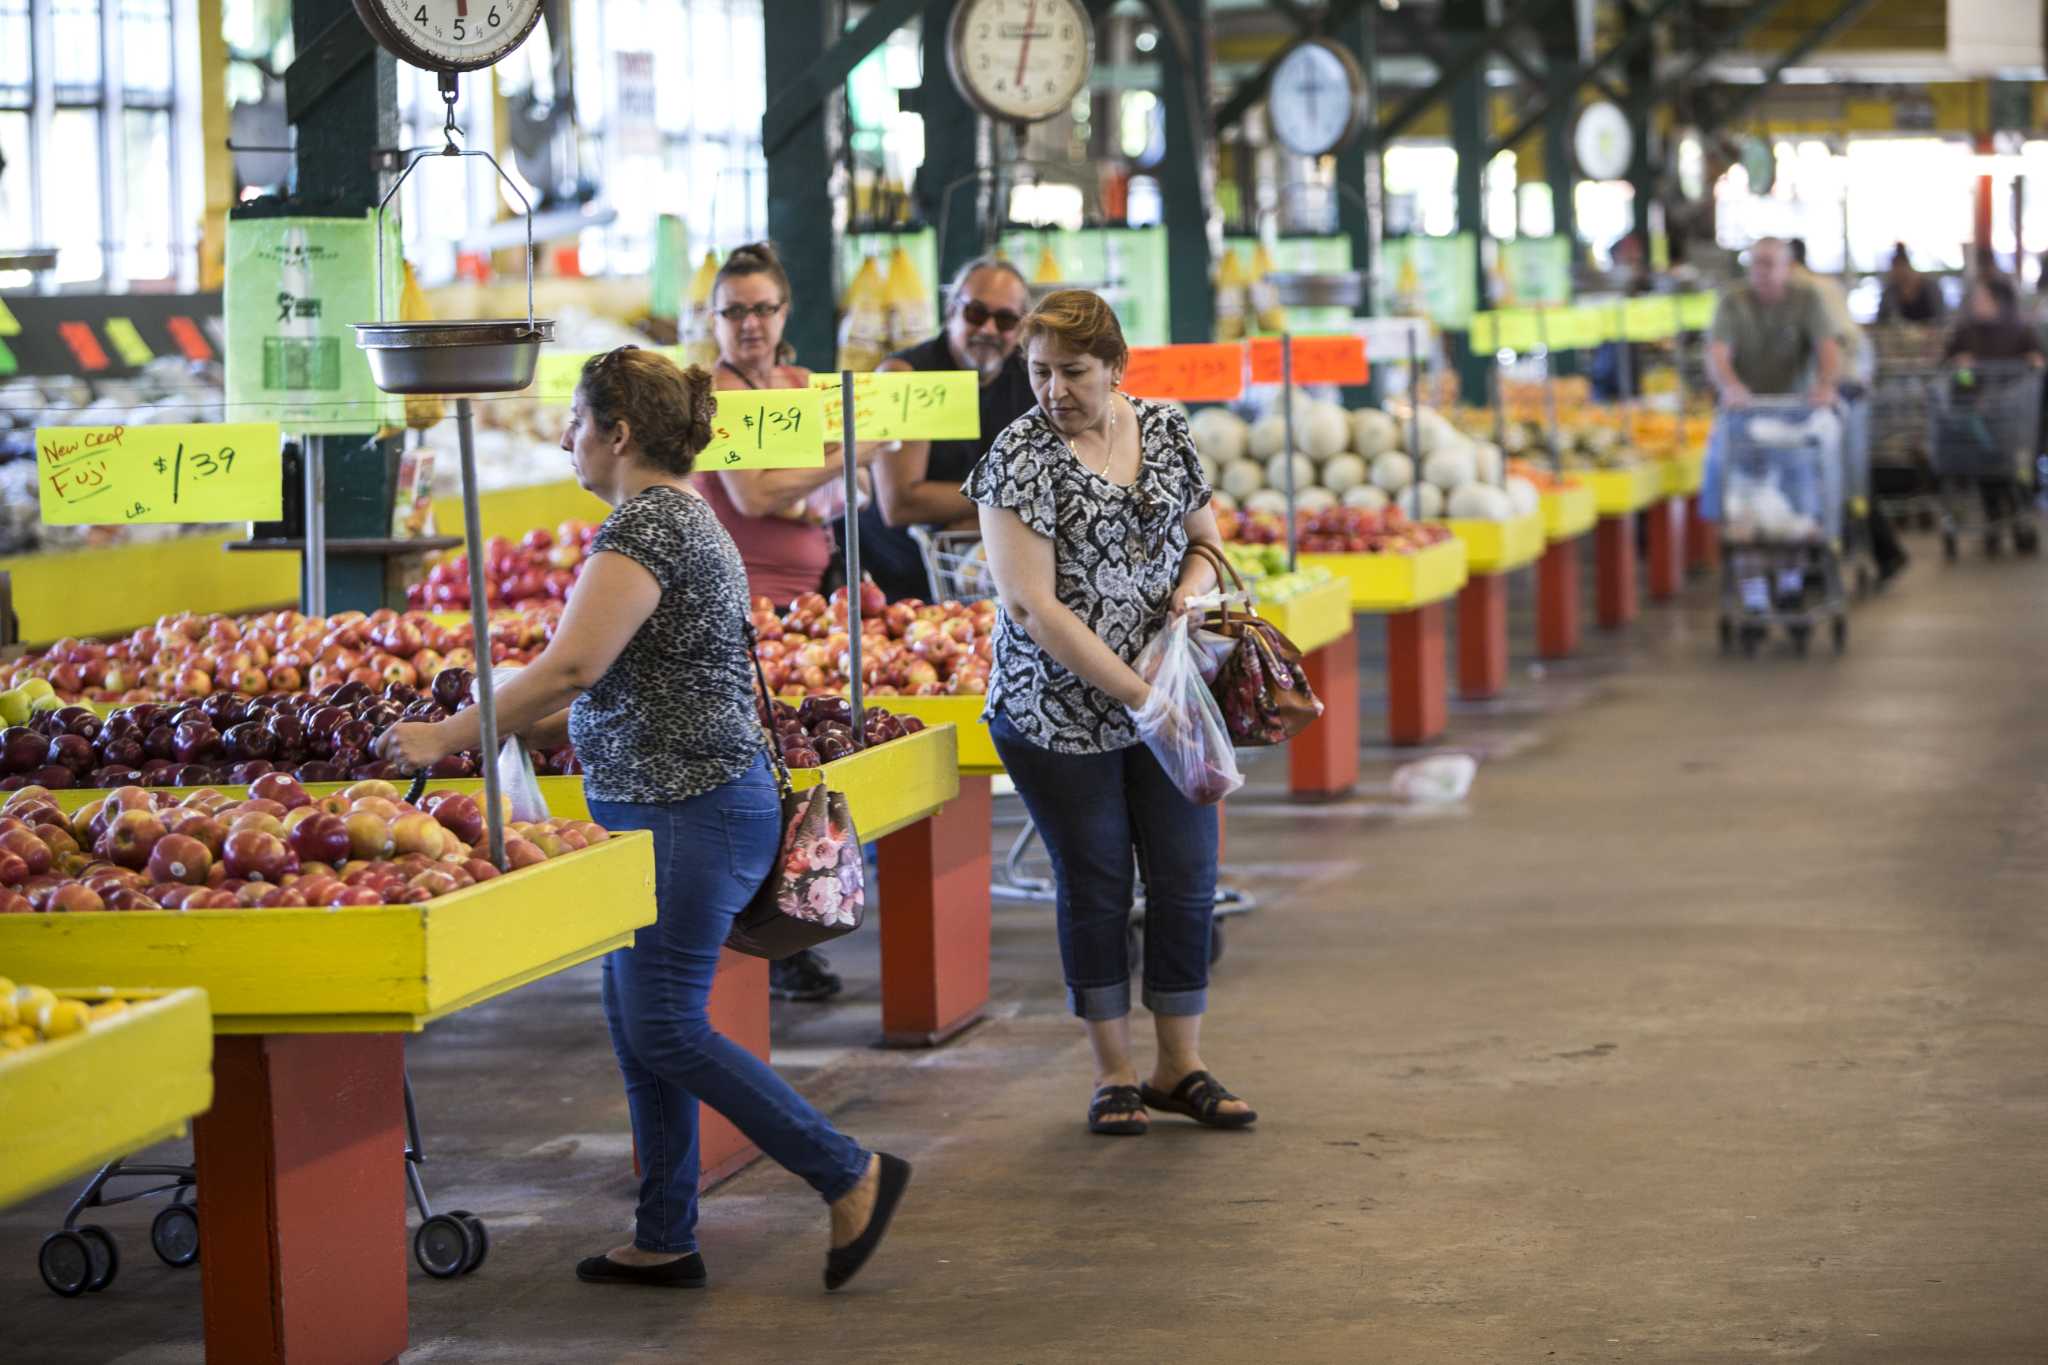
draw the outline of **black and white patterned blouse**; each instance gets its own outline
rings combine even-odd
[[[1013,510],[1033,531],[1054,541],[1057,597],[1126,662],[1132,662],[1164,622],[1187,550],[1186,517],[1210,502],[1211,492],[1197,459],[1185,417],[1173,406],[1135,398],[1142,459],[1138,478],[1128,488],[1112,483],[1080,461],[1040,408],[1034,408],[1002,432],[962,488],[975,503]],[[1025,739],[1052,752],[1079,754],[1110,752],[1141,742],[1126,708],[1046,654],[1006,612],[999,613],[986,715],[1000,711]]]
[[[593,800],[640,803],[685,800],[724,785],[743,775],[765,751],[754,702],[754,677],[747,639],[749,601],[745,571],[738,550],[703,498],[658,484],[622,502],[605,520],[590,545],[590,553],[617,552],[643,565],[661,586],[660,602],[604,675],[572,704],[569,732],[585,774],[586,796]]]

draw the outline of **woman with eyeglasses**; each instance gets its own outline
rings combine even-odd
[[[943,596],[930,581],[921,553],[906,527],[974,529],[977,511],[959,487],[1002,431],[1032,408],[1035,401],[1018,347],[1019,328],[1031,302],[1027,281],[1013,264],[998,257],[980,257],[963,267],[948,292],[949,312],[943,332],[891,357],[878,368],[882,371],[976,371],[980,380],[980,436],[974,439],[901,442],[873,465],[876,499],[859,516],[863,568],[892,600]]]
[[[784,608],[804,593],[820,591],[836,558],[831,522],[843,514],[842,486],[845,473],[839,443],[829,443],[824,466],[815,469],[727,470],[698,475],[698,486],[737,545],[745,565],[751,594]],[[789,279],[773,246],[763,241],[734,249],[719,270],[712,292],[714,335],[720,352],[713,380],[719,389],[807,388],[811,372],[790,362],[795,352],[783,339],[791,301]],[[856,462],[867,465],[882,448],[874,444],[856,449]]]
[[[576,744],[592,816],[609,831],[651,831],[657,918],[603,961],[602,998],[643,1170],[633,1239],[580,1262],[575,1273],[584,1281],[670,1288],[701,1288],[709,1278],[697,1245],[700,1102],[723,1114],[758,1147],[808,1183],[828,1205],[832,1234],[824,1271],[827,1289],[841,1288],[877,1249],[909,1179],[910,1166],[845,1136],[766,1064],[713,1029],[707,1009],[721,950],[734,918],[760,888],[779,856],[784,824],[755,699],[744,573],[734,546],[690,483],[694,463],[713,435],[712,380],[701,367],[684,371],[658,353],[627,347],[592,357],[583,366],[562,441],[580,485],[611,507],[547,649],[497,691],[499,724],[539,745]],[[395,724],[377,740],[378,754],[411,771],[478,745],[478,714],[473,708],[436,724]]]

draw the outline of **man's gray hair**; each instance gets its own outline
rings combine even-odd
[[[1009,259],[994,255],[983,255],[970,260],[957,273],[947,291],[947,306],[949,314],[960,306],[968,282],[974,274],[988,269],[1005,273],[1013,277],[1028,294],[1031,285],[1020,269]]]

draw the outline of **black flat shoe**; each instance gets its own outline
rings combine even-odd
[[[1149,1121],[1144,1113],[1145,1105],[1138,1087],[1127,1085],[1104,1085],[1094,1092],[1087,1114],[1088,1129],[1092,1134],[1110,1136],[1137,1136],[1149,1132]],[[1129,1117],[1114,1119],[1105,1117],[1111,1114],[1123,1114]]]
[[[1203,1125],[1224,1129],[1238,1129],[1250,1126],[1257,1121],[1257,1113],[1250,1110],[1232,1113],[1219,1113],[1220,1104],[1240,1099],[1227,1090],[1205,1070],[1188,1073],[1169,1095],[1148,1084],[1141,1087],[1141,1097],[1148,1108],[1181,1114]]]
[[[829,1250],[823,1283],[828,1291],[835,1291],[843,1287],[855,1277],[877,1249],[888,1229],[892,1217],[910,1181],[912,1169],[909,1163],[889,1154],[879,1154],[880,1168],[877,1199],[867,1225],[858,1237],[847,1246]]]
[[[606,1255],[592,1256],[579,1262],[576,1269],[577,1278],[585,1282],[634,1284],[674,1288],[702,1288],[709,1282],[702,1255],[693,1251],[673,1261],[651,1266],[630,1266],[613,1261]]]

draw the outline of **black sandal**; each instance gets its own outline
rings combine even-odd
[[[1138,1087],[1129,1085],[1105,1085],[1095,1091],[1088,1110],[1088,1127],[1090,1132],[1098,1135],[1121,1136],[1144,1135],[1149,1129],[1149,1120],[1141,1116],[1146,1106]],[[1107,1114],[1130,1114],[1139,1116],[1110,1120],[1103,1118]]]
[[[1230,1092],[1205,1071],[1193,1071],[1183,1078],[1169,1095],[1147,1084],[1141,1088],[1141,1098],[1148,1108],[1181,1114],[1204,1125],[1224,1129],[1237,1129],[1250,1126],[1257,1121],[1257,1112],[1248,1110],[1241,1113],[1217,1113],[1220,1105],[1240,1098]]]

